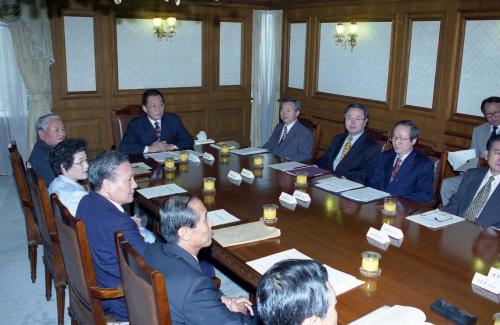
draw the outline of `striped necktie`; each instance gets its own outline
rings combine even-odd
[[[285,125],[284,127],[283,134],[280,140],[279,141],[278,146],[281,145],[285,138],[286,138],[287,134],[287,126]]]
[[[393,167],[391,173],[391,177],[390,181],[391,183],[397,174],[399,170],[401,163],[401,159],[398,157],[397,156],[396,162]]]
[[[349,135],[347,141],[347,142],[342,151],[341,156],[341,161],[344,158],[350,149],[352,145],[352,137],[353,136]]]
[[[491,189],[491,185],[494,180],[494,176],[490,176],[489,180],[486,183],[480,190],[474,198],[469,206],[465,212],[464,218],[469,221],[474,222],[478,215],[481,210],[488,200]]]
[[[160,140],[161,136],[161,131],[160,126],[158,121],[155,121],[154,124],[154,130],[155,130],[158,141]]]

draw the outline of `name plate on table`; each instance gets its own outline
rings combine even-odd
[[[227,177],[236,181],[241,181],[242,179],[241,175],[238,173],[234,171],[230,170],[227,176],[229,176]]]
[[[399,240],[404,238],[404,235],[401,229],[398,228],[385,223],[384,223],[381,228],[380,232],[387,234],[388,236]]]
[[[390,239],[388,235],[372,227],[371,226],[368,232],[367,231],[366,237],[367,237],[378,242],[382,244],[386,244],[390,243]]]
[[[489,278],[492,278],[500,282],[500,269],[494,268],[496,267],[491,267],[489,272],[488,275]]]
[[[215,159],[213,155],[207,152],[203,153],[203,154],[202,158],[209,161],[213,161]]]
[[[244,168],[241,171],[241,176],[252,179],[255,178],[255,177],[252,171],[249,170]]]
[[[189,154],[189,160],[195,163],[199,163],[200,161],[199,157],[198,156],[193,154]]]
[[[298,200],[305,202],[310,202],[311,200],[311,199],[308,193],[303,192],[298,190],[295,190],[293,194],[294,197]]]
[[[284,192],[282,192],[279,198],[279,200],[289,204],[297,204],[297,201],[295,197],[291,195]]]
[[[491,277],[478,273],[476,273],[472,281],[472,284],[480,287],[493,293],[497,295],[500,294],[500,281]]]

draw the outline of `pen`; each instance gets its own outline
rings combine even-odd
[[[434,217],[434,220],[438,222],[442,222],[447,221],[453,219],[452,217],[449,217],[445,219],[441,219],[441,220],[436,217]]]

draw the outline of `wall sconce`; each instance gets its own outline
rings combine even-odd
[[[359,25],[353,20],[349,25],[349,31],[346,36],[345,31],[345,26],[340,22],[336,24],[336,33],[335,35],[336,39],[335,44],[342,47],[347,48],[348,45],[352,50],[356,45],[357,43],[358,31]]]
[[[176,18],[172,16],[166,19],[165,24],[162,18],[157,17],[153,19],[154,33],[157,39],[160,40],[163,38],[168,37],[169,39],[176,35]]]

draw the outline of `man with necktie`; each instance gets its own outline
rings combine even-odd
[[[368,109],[365,105],[355,103],[348,105],[344,113],[345,128],[346,132],[336,135],[333,139],[329,148],[315,163],[321,168],[331,170],[334,175],[338,177],[343,177],[359,183],[364,184],[370,171],[374,166],[380,154],[381,149],[375,141],[364,132],[368,119]]]
[[[496,134],[488,140],[484,154],[484,158],[488,161],[488,167],[472,169],[465,173],[457,191],[451,198],[450,202],[445,206],[443,210],[464,218],[469,221],[488,227],[491,226],[500,227],[500,187],[498,186],[500,182],[500,135]]]
[[[408,199],[418,203],[426,203],[430,202],[433,196],[434,165],[430,159],[413,147],[418,140],[419,132],[417,125],[412,120],[403,120],[396,123],[393,128],[391,140],[393,145],[393,149],[383,152],[380,156],[376,165],[367,180],[367,186],[388,192],[393,195]]]
[[[262,147],[268,150],[274,155],[287,160],[298,161],[298,162],[310,160],[313,142],[312,132],[297,120],[300,113],[301,104],[299,100],[288,96],[279,100],[280,104],[280,117],[281,121],[274,129],[268,141]]]
[[[159,152],[192,148],[194,144],[193,138],[188,132],[177,115],[165,112],[165,103],[163,95],[157,89],[149,89],[142,96],[142,108],[145,114],[135,118],[129,122],[127,129],[120,144],[120,152],[127,154],[136,154],[152,152]]]
[[[481,106],[481,111],[486,118],[487,122],[475,127],[472,134],[471,149],[475,149],[476,153],[476,157],[482,157],[486,148],[487,141],[495,135],[500,134],[500,97],[489,97],[482,101]],[[447,205],[451,197],[457,190],[462,179],[462,176],[457,176],[444,179],[440,191],[443,206]]]

